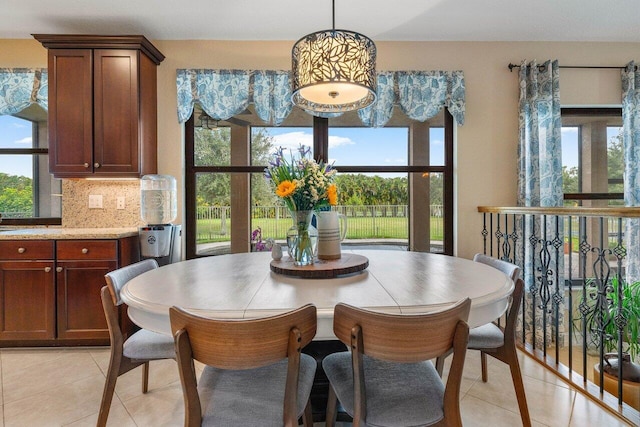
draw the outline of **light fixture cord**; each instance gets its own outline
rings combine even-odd
[[[332,0],[332,29],[335,30],[335,0]]]

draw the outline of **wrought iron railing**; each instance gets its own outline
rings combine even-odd
[[[519,339],[522,349],[583,391],[606,404],[610,409],[635,425],[640,425],[640,384],[622,380],[622,365],[611,373],[605,373],[605,354],[611,350],[619,361],[629,349],[633,352],[640,349],[640,344],[630,331],[632,327],[638,330],[640,307],[632,307],[634,297],[640,298],[640,282],[627,282],[627,271],[639,263],[638,250],[629,246],[638,244],[636,239],[629,239],[627,227],[640,219],[640,208],[525,208],[479,207],[478,211],[483,215],[482,237],[484,253],[519,265],[522,269],[526,287],[518,329]]]

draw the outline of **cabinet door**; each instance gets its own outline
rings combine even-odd
[[[139,117],[139,101],[138,72],[139,52],[134,50],[95,49],[94,54],[94,173],[99,174],[111,174],[139,176],[140,172],[139,137],[140,122]]]
[[[100,297],[100,290],[105,284],[104,274],[117,268],[117,261],[69,261],[57,262],[57,327],[59,339],[109,339],[108,329]]]
[[[1,261],[0,266],[0,340],[39,340],[55,338],[55,280],[54,265],[53,261]]]
[[[49,146],[49,161],[50,171],[57,176],[81,176],[91,174],[93,170],[93,94],[92,53],[91,49],[49,49],[49,95],[48,118]]]

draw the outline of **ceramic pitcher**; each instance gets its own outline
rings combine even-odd
[[[316,213],[317,217],[318,239],[317,256],[319,259],[330,260],[341,258],[341,241],[345,238],[347,231],[347,222],[345,216],[335,211],[320,211]]]

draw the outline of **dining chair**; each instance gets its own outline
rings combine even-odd
[[[334,312],[334,333],[351,351],[333,353],[324,359],[322,365],[330,383],[325,426],[335,426],[337,401],[353,419],[353,426],[462,426],[459,402],[459,394],[468,336],[467,320],[471,301],[467,298],[446,309],[425,314],[407,315],[379,313],[343,304],[336,305]],[[453,349],[453,363],[445,385],[430,360]]]
[[[301,353],[301,349],[309,343],[316,334],[317,322],[315,305],[308,304],[292,311],[271,317],[243,320],[231,320],[204,318],[175,307],[170,308],[171,327],[174,336],[185,407],[185,427],[201,426],[282,426],[293,427],[298,425],[298,420],[301,416],[305,427],[312,427],[313,423],[309,399],[317,365],[313,357]],[[197,384],[193,360],[206,364]]]
[[[482,382],[488,382],[487,354],[503,362],[509,366],[521,416],[523,426],[530,426],[531,422],[516,347],[516,340],[515,336],[517,319],[522,300],[524,289],[524,282],[519,278],[521,270],[517,265],[482,254],[476,254],[473,260],[490,266],[499,270],[512,279],[515,285],[506,314],[506,320],[503,328],[493,322],[469,330],[469,338],[468,349],[481,351]],[[437,359],[436,365],[441,376],[444,363],[444,357]]]
[[[121,375],[141,365],[143,366],[142,375],[142,393],[148,392],[149,360],[175,359],[176,355],[173,338],[154,332],[145,329],[141,329],[127,337],[127,331],[122,330],[119,323],[118,308],[123,302],[120,296],[121,289],[128,281],[145,272],[158,268],[157,262],[153,259],[147,259],[110,272],[105,275],[106,285],[101,290],[101,297],[109,331],[111,347],[110,360],[97,422],[98,427],[106,425],[117,379]]]

